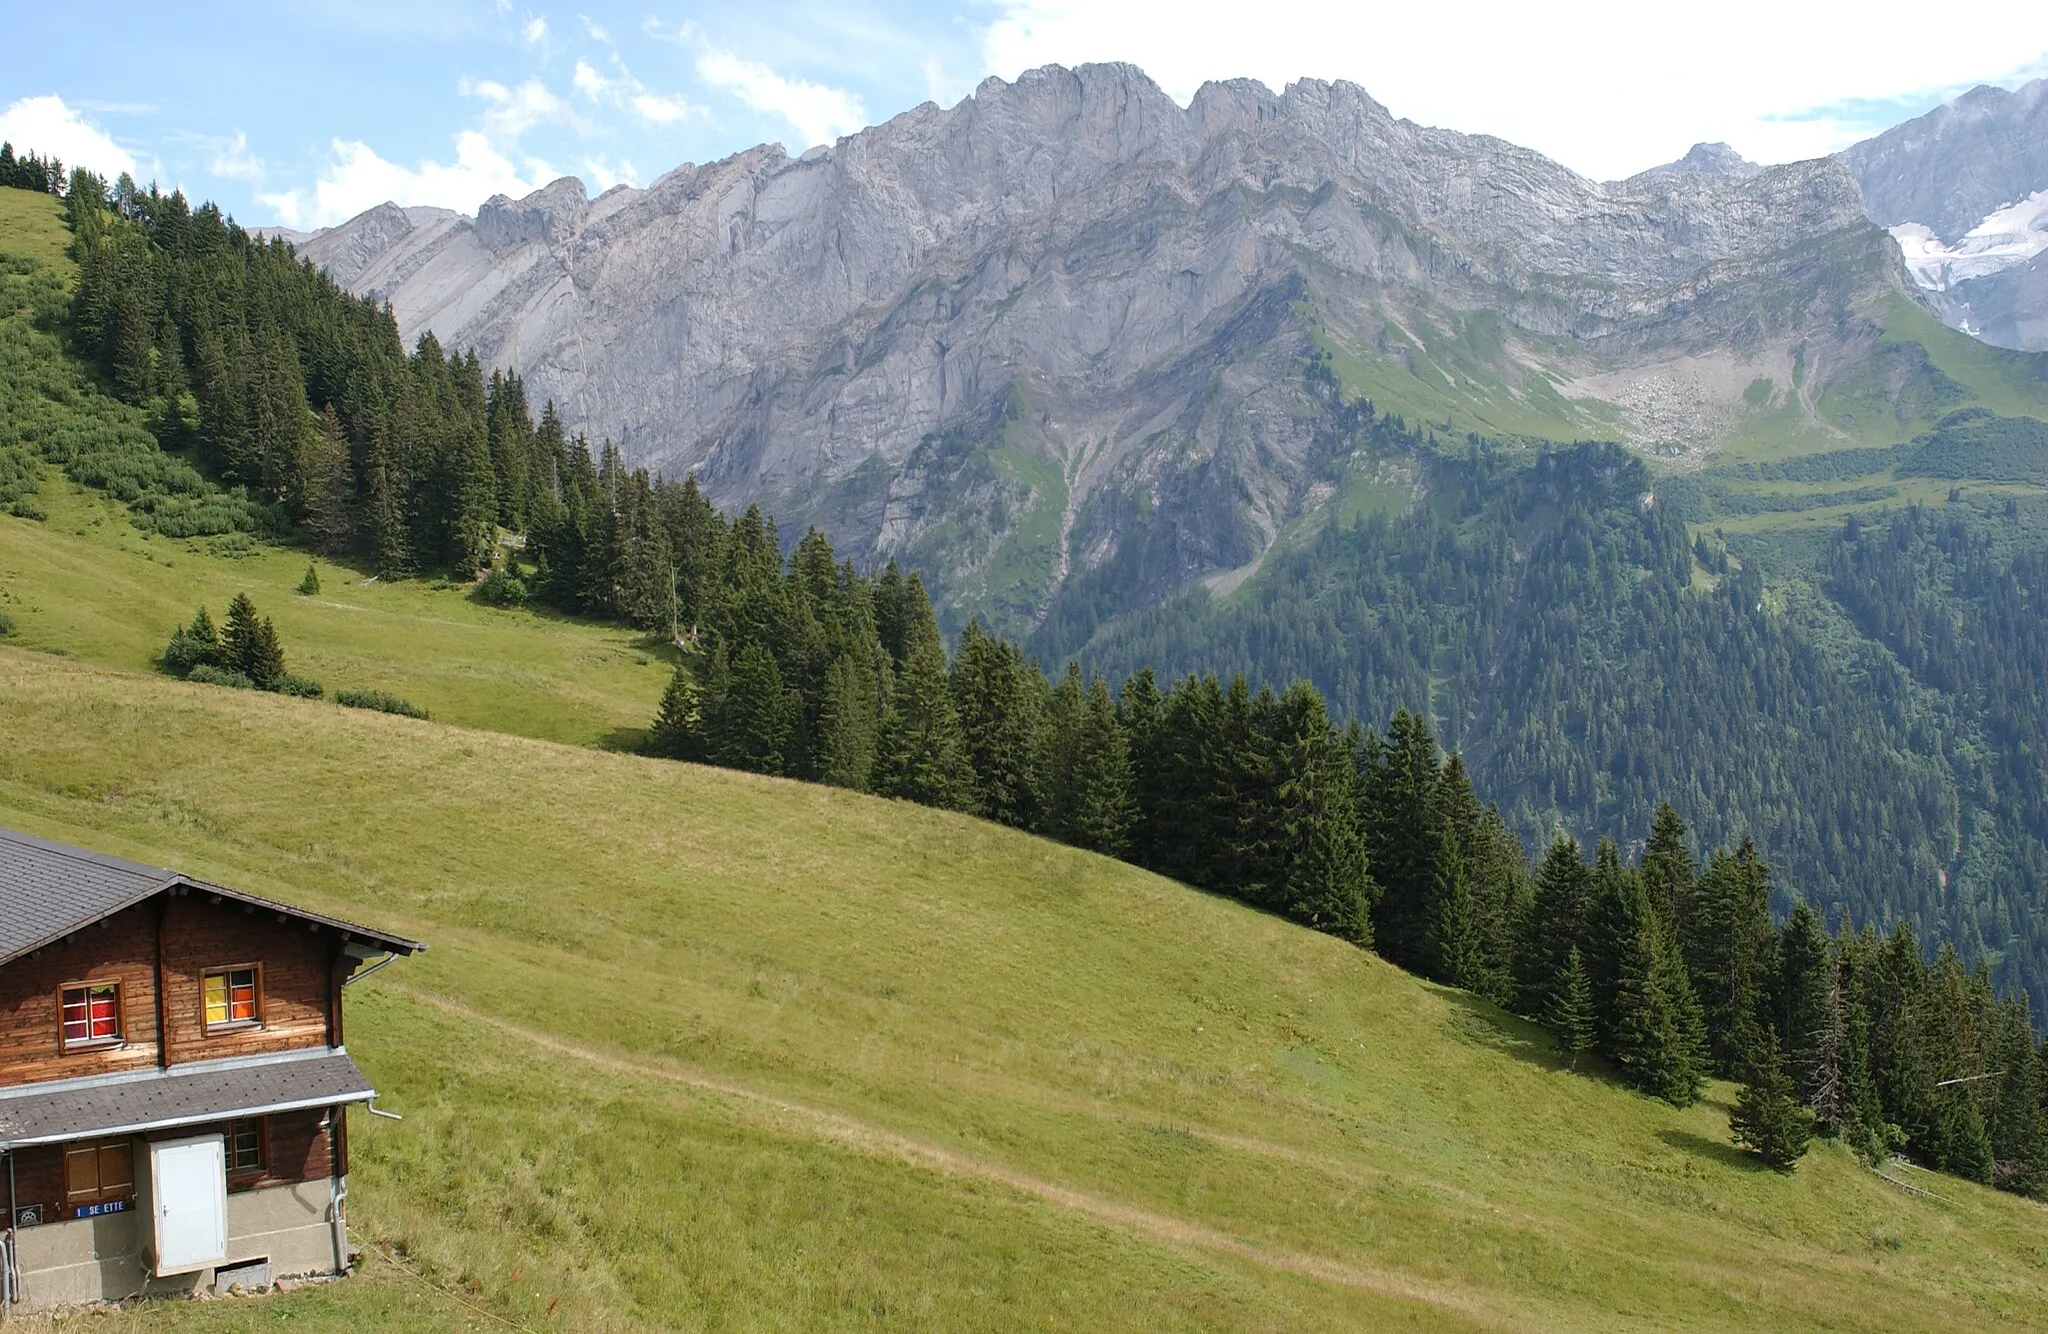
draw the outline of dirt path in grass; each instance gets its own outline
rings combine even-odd
[[[642,1060],[566,1039],[476,1011],[452,999],[397,986],[392,987],[463,1021],[485,1024],[545,1052],[557,1053],[624,1076],[680,1085],[733,1099],[767,1112],[778,1128],[953,1176],[990,1181],[1177,1250],[1217,1252],[1288,1274],[1451,1311],[1486,1326],[1507,1328],[1508,1322],[1470,1299],[1407,1276],[1314,1255],[1262,1247],[1207,1226],[1062,1186],[931,1141],[709,1074],[666,1063]]]

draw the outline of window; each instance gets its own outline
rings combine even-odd
[[[76,1214],[81,1210],[93,1213],[114,1211],[100,1206],[125,1204],[134,1194],[133,1149],[130,1139],[77,1142],[66,1146],[64,1155],[66,1206]]]
[[[230,1124],[226,1140],[227,1169],[231,1173],[259,1172],[264,1168],[265,1126],[261,1118],[233,1120]]]
[[[62,988],[60,997],[63,1047],[67,1050],[119,1044],[122,1040],[120,984],[108,982],[71,984]]]
[[[260,1006],[260,970],[255,964],[208,971],[204,976],[204,1022],[208,1030],[259,1025],[261,1021]]]

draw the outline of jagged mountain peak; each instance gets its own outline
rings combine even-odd
[[[1648,170],[1640,175],[1651,176],[1681,173],[1690,173],[1741,180],[1754,176],[1765,170],[1762,166],[1747,160],[1726,142],[1702,142],[1696,144],[1680,159]]]

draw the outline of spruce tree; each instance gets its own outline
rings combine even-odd
[[[1538,871],[1524,927],[1524,947],[1517,953],[1521,1012],[1532,1016],[1546,1013],[1571,951],[1579,944],[1585,912],[1589,873],[1578,843],[1561,832],[1550,843]]]
[[[300,487],[297,502],[308,534],[317,550],[331,555],[347,550],[352,542],[355,517],[352,511],[354,498],[349,448],[333,405],[329,404],[323,411],[319,428],[305,434],[299,466]]]
[[[878,793],[950,810],[970,810],[974,802],[974,776],[947,681],[943,649],[935,631],[920,636],[905,656],[878,739],[875,786]]]
[[[1128,745],[1105,681],[1098,678],[1091,682],[1084,701],[1074,759],[1067,824],[1073,844],[1117,858],[1127,853],[1133,813]]]
[[[1439,847],[1437,786],[1440,775],[1436,742],[1426,720],[1404,709],[1393,715],[1384,744],[1376,748],[1364,781],[1366,822],[1373,859],[1374,874],[1382,891],[1374,915],[1374,937],[1381,952],[1394,963],[1417,972],[1428,970],[1428,933],[1437,885],[1435,856]]]
[[[313,596],[319,594],[321,588],[316,568],[310,561],[305,573],[296,589],[300,595]]]
[[[975,777],[976,811],[984,817],[1017,828],[1030,827],[1034,819],[1032,759],[1037,742],[1036,699],[1026,679],[1027,670],[1016,647],[983,631],[978,620],[969,620],[951,669],[951,685],[969,758]]]
[[[785,685],[773,655],[760,643],[746,643],[731,660],[730,676],[717,712],[706,717],[711,761],[726,767],[773,775],[783,774],[799,706]]]
[[[678,663],[665,690],[646,742],[646,754],[679,760],[697,760],[703,757],[702,717],[696,683],[682,664]]]
[[[1124,679],[1119,694],[1118,711],[1130,748],[1134,813],[1130,857],[1135,864],[1152,868],[1158,864],[1157,818],[1172,777],[1167,771],[1162,728],[1164,706],[1153,671],[1148,667]]]
[[[1567,1072],[1575,1072],[1579,1059],[1596,1044],[1593,996],[1590,979],[1579,950],[1574,945],[1569,952],[1564,970],[1555,982],[1545,1021],[1568,1056]]]
[[[229,605],[221,640],[220,665],[245,674],[259,689],[274,690],[285,672],[284,659],[280,641],[273,624],[266,618],[259,618],[251,601],[245,593],[238,593]]]
[[[1798,1102],[1791,1078],[1786,1075],[1775,1032],[1766,1028],[1751,1055],[1742,1090],[1731,1118],[1731,1131],[1735,1144],[1753,1153],[1778,1171],[1792,1171],[1809,1146],[1813,1130],[1812,1113]]]
[[[1833,983],[1833,963],[1827,937],[1817,915],[1803,901],[1797,904],[1780,935],[1775,962],[1774,1008],[1786,1068],[1800,1098],[1811,1106],[1824,1075],[1818,1069],[1821,1045],[1830,1027],[1829,993]]]
[[[1770,920],[1770,870],[1747,838],[1735,855],[1717,854],[1699,883],[1694,910],[1686,916],[1685,960],[1705,1013],[1718,1071],[1738,1077],[1759,1037],[1768,995],[1775,935]]]
[[[260,690],[277,690],[286,674],[281,641],[270,618],[264,617],[258,624],[250,650],[241,669]]]
[[[1620,950],[1615,997],[1616,1014],[1609,1052],[1634,1088],[1682,1107],[1698,1099],[1701,1082],[1698,1047],[1703,1037],[1682,965],[1665,934],[1660,918],[1638,887],[1637,901],[1631,908],[1632,927]]]
[[[1480,937],[1478,917],[1459,844],[1449,821],[1440,823],[1437,848],[1431,860],[1433,879],[1425,937],[1427,967],[1424,974],[1449,985],[1474,989],[1481,972]]]
[[[229,603],[221,636],[221,657],[223,666],[248,674],[248,665],[259,650],[257,644],[260,633],[260,621],[253,603],[245,593],[238,593]]]
[[[1358,823],[1356,736],[1338,732],[1331,723],[1320,695],[1306,682],[1297,682],[1281,695],[1266,714],[1265,729],[1271,734],[1274,783],[1271,798],[1275,849],[1279,857],[1275,906],[1293,919],[1363,947],[1371,946],[1371,909],[1378,890],[1369,873],[1365,837]]]
[[[1689,846],[1687,827],[1669,803],[1660,803],[1654,815],[1652,827],[1640,865],[1640,872],[1653,900],[1682,941],[1685,936],[1697,889],[1697,872]]]
[[[834,659],[828,670],[814,749],[814,766],[819,782],[866,792],[873,782],[879,718],[877,666],[868,655],[851,648]],[[886,659],[876,644],[870,651]]]

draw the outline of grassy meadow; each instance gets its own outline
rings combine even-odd
[[[371,580],[365,571],[315,559],[322,591],[309,597],[295,593],[309,561],[306,552],[255,541],[243,535],[178,540],[136,529],[119,503],[74,485],[52,470],[36,499],[49,518],[40,522],[0,514],[0,608],[15,624],[10,643],[56,650],[83,660],[147,671],[174,629],[204,603],[218,623],[230,598],[243,591],[277,624],[291,671],[318,680],[328,689],[382,689],[426,708],[435,719],[578,744],[619,744],[631,741],[653,716],[673,662],[661,640],[617,627],[574,621],[543,610],[506,610],[474,602],[465,587]]]
[[[93,1319],[92,1328],[255,1329],[413,1325],[532,1328],[821,1328],[2018,1329],[2042,1322],[2048,1293],[2048,1216],[2036,1205],[1949,1179],[1914,1176],[1942,1199],[1913,1196],[1824,1147],[1788,1178],[1757,1168],[1726,1145],[1727,1086],[1682,1112],[1561,1067],[1544,1035],[1465,995],[1421,983],[1356,949],[1119,864],[962,817],[822,788],[206,686],[0,646],[0,823],[163,864],[418,935],[432,948],[351,990],[350,1047],[401,1122],[355,1119],[351,1219],[370,1256],[358,1280],[254,1302],[190,1304]]]

